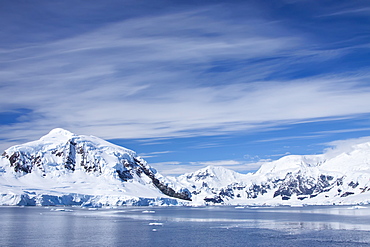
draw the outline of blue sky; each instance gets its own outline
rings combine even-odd
[[[12,1],[2,0],[0,6],[0,146],[2,150],[10,146],[37,139],[55,127],[61,127],[78,134],[94,135],[134,150],[164,174],[178,174],[210,165],[222,165],[241,172],[253,171],[265,160],[273,160],[288,154],[316,154],[340,140],[366,140],[370,133],[370,3],[366,1],[313,1],[296,0],[274,1],[48,1]]]

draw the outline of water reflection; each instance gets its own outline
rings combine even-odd
[[[45,208],[31,207],[27,208],[7,207],[0,207],[0,225],[1,233],[0,246],[123,246],[207,246],[218,245],[220,241],[229,241],[225,246],[245,246],[245,241],[249,241],[251,247],[260,245],[269,246],[338,246],[362,246],[370,243],[370,207],[359,208],[345,207],[311,207],[291,208],[287,207],[265,208],[206,207],[200,208],[176,207],[154,207],[146,208],[138,207],[115,209],[104,209],[92,210],[77,208],[63,208],[63,210],[54,210],[57,208]]]
[[[124,210],[102,210],[95,213],[101,217],[124,218],[128,218],[136,220],[159,222],[187,222],[212,223],[214,227],[231,228],[235,227],[242,228],[261,228],[284,231],[313,230],[357,230],[370,231],[370,207],[311,207],[301,208],[242,208],[220,207],[198,208],[155,208],[155,210],[145,210],[151,214],[143,213],[142,209],[135,208]]]

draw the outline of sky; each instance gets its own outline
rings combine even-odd
[[[94,135],[135,151],[163,174],[177,175],[211,165],[219,165],[244,173],[257,170],[262,162],[277,159],[288,154],[318,154],[339,143],[354,143],[367,140],[370,135],[370,1],[285,0],[263,1],[209,1],[137,0],[43,1],[1,0],[0,8],[0,149],[4,150],[10,146],[38,139],[57,126],[78,134]]]

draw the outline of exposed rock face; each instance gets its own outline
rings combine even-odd
[[[1,155],[5,157],[10,161],[10,166],[13,167],[15,172],[30,173],[35,166],[39,166],[40,162],[40,157],[34,157],[33,155],[29,155],[25,154],[24,153],[19,151],[15,151],[15,152],[9,154],[5,152]]]
[[[191,191],[193,200],[199,203],[214,204],[318,204],[357,203],[370,203],[370,142],[352,147],[352,151],[329,158],[328,155],[286,156],[276,161],[265,163],[257,172],[248,174],[239,174],[224,168],[208,167],[195,172],[180,176],[177,180],[179,184],[186,187]]]
[[[306,177],[301,171],[296,174],[288,173],[284,179],[275,183],[278,188],[274,193],[274,197],[281,196],[283,200],[289,200],[292,195],[296,195],[300,199],[302,200],[308,197],[315,197],[317,194],[330,191],[332,189],[337,185],[341,184],[343,178],[338,178],[334,180],[334,176],[324,175],[322,174],[315,178],[313,177]]]
[[[353,204],[370,203],[370,143],[355,145],[347,152],[336,155],[308,155],[304,156],[294,155],[286,156],[276,161],[266,162],[256,173],[242,174],[220,167],[207,167],[193,173],[185,174],[176,178],[165,178],[132,151],[92,136],[80,136],[61,129],[55,129],[39,140],[9,148],[0,157],[0,205],[138,205],[191,203],[200,204],[257,204],[261,205],[294,204],[334,204],[349,203]]]
[[[90,174],[94,177],[102,177],[119,180],[123,183],[124,188],[126,183],[147,185],[150,189],[156,188],[165,195],[175,198],[186,200],[191,200],[191,194],[185,189],[177,191],[167,185],[163,177],[154,169],[149,166],[144,160],[137,156],[135,152],[112,144],[95,137],[89,136],[79,136],[61,129],[55,129],[48,134],[37,141],[9,148],[2,154],[3,158],[2,161],[7,160],[12,173],[19,178],[24,177],[28,174],[38,174],[42,177],[47,178],[58,178],[76,173],[81,173]]]
[[[177,192],[167,184],[165,182],[161,181],[157,178],[156,178],[155,174],[151,168],[146,165],[142,159],[138,158],[134,158],[134,159],[137,163],[141,165],[142,172],[150,178],[155,186],[164,194],[169,196],[172,197],[191,201],[191,194],[189,190],[185,189],[183,189],[178,192]]]
[[[238,204],[243,204],[243,198],[246,199],[244,203],[254,203],[249,199],[262,199],[260,201],[271,199],[277,199],[275,202],[288,203],[293,197],[305,203],[305,202],[310,203],[310,198],[314,198],[320,194],[325,195],[326,198],[332,198],[346,197],[352,195],[364,193],[370,191],[368,183],[360,188],[358,180],[357,182],[351,181],[346,185],[344,181],[348,181],[348,179],[345,175],[337,177],[322,174],[317,177],[307,177],[300,172],[296,173],[298,174],[289,173],[282,179],[270,179],[256,183],[241,182],[233,183],[221,188],[217,187],[209,188],[205,182],[199,189],[191,191],[194,199],[199,195],[203,196],[204,202],[218,204],[236,204],[232,201],[238,200]],[[370,200],[370,193],[369,195],[369,202]],[[267,194],[270,198],[266,197]]]

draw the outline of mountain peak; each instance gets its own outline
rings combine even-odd
[[[39,139],[44,141],[47,140],[53,140],[57,139],[60,140],[69,139],[77,135],[67,130],[60,128],[54,128],[56,129],[52,129],[49,133]]]
[[[47,135],[47,136],[51,135],[49,136],[58,136],[56,135],[60,136],[58,135],[67,136],[71,136],[75,135],[75,134],[69,131],[62,128],[55,128],[51,130]]]
[[[206,167],[199,170],[198,171],[198,172],[207,171],[211,172],[215,174],[222,173],[235,173],[235,171],[229,169],[222,166],[218,166],[210,165]]]
[[[196,173],[202,173],[207,172],[217,176],[217,175],[227,173],[233,173],[235,172],[231,170],[220,166],[208,165],[210,166],[208,166],[197,171]]]
[[[58,194],[56,200],[65,195],[70,195],[76,192],[75,184],[85,184],[77,190],[85,199],[77,198],[78,202],[72,202],[78,204],[82,202],[92,196],[100,203],[101,196],[107,194],[107,198],[124,204],[133,202],[139,198],[146,198],[148,202],[139,202],[145,204],[163,197],[175,204],[175,199],[190,200],[190,192],[181,188],[177,191],[167,185],[165,178],[158,173],[133,151],[110,143],[94,136],[77,135],[61,128],[57,128],[52,130],[46,135],[35,141],[11,147],[5,151],[0,160],[0,168],[4,168],[0,172],[0,191],[3,191],[4,177],[13,179],[14,184],[18,184],[14,193],[18,193],[20,199],[26,194],[34,206],[38,199],[34,198],[40,193],[40,197],[49,193]],[[2,202],[3,195],[0,195],[0,206]],[[31,198],[27,195],[32,190]]]
[[[232,183],[237,181],[244,180],[245,175],[236,172],[221,166],[212,166],[212,165],[201,169],[192,173],[188,173],[180,176],[179,179],[182,183],[188,183],[190,182],[202,187],[203,182],[205,182],[209,185],[217,187],[224,186]]]

